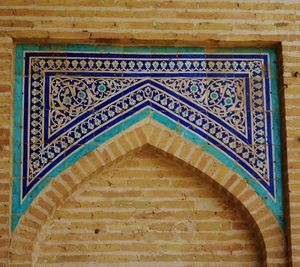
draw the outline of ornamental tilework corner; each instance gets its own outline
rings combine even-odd
[[[79,158],[123,129],[149,116],[168,127],[181,126],[181,134],[202,146],[205,150],[242,175],[264,200],[283,226],[283,215],[281,175],[280,138],[276,56],[273,50],[224,50],[213,53],[205,53],[204,49],[140,48],[126,48],[91,46],[79,46],[47,47],[39,46],[17,45],[16,52],[14,124],[14,171],[12,229],[16,226],[19,219],[39,192],[45,187],[51,178],[55,177]]]

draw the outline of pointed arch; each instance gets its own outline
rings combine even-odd
[[[12,237],[11,252],[11,262],[12,266],[32,266],[33,262],[32,255],[33,247],[37,236],[43,225],[51,216],[58,206],[60,206],[66,198],[74,192],[81,184],[95,173],[100,171],[109,166],[126,154],[147,145],[152,146],[196,169],[202,172],[210,178],[220,190],[229,196],[233,201],[237,203],[250,220],[262,243],[261,246],[265,248],[265,266],[286,266],[285,242],[284,235],[277,220],[265,203],[245,180],[239,175],[219,161],[210,154],[202,150],[200,146],[189,141],[184,137],[175,131],[168,128],[152,119],[147,118],[117,135],[91,152],[81,158],[69,168],[64,171],[50,182],[36,198],[22,217]]]

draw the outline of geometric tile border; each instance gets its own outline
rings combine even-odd
[[[172,52],[168,49],[144,51],[140,53],[133,48],[129,51],[114,51],[118,48],[109,48],[85,46],[76,47],[75,51],[68,51],[72,46],[60,50],[55,47],[50,47],[51,51],[46,51],[45,47],[25,46],[17,46],[15,92],[14,173],[12,229],[14,229],[22,215],[27,209],[32,201],[52,178],[86,153],[124,129],[134,121],[149,116],[171,128],[177,127],[186,138],[193,141],[237,172],[243,176],[264,200],[283,226],[283,221],[279,127],[279,114],[277,94],[277,81],[275,55],[271,50],[252,52],[225,53],[205,54],[198,50],[192,51],[187,50]]]

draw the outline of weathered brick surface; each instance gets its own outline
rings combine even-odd
[[[237,47],[242,46],[268,46],[281,43],[283,63],[281,97],[284,114],[283,123],[286,127],[287,169],[284,175],[286,188],[288,228],[290,258],[294,266],[300,265],[300,241],[299,206],[300,190],[299,186],[300,164],[300,129],[299,125],[300,117],[300,75],[300,62],[299,13],[300,5],[299,1],[264,1],[260,0],[246,1],[174,1],[152,0],[148,1],[128,0],[115,1],[103,0],[13,0],[9,1],[0,1],[0,179],[0,265],[7,265],[7,246],[9,242],[9,210],[11,175],[11,133],[11,110],[13,99],[11,95],[12,83],[12,37],[16,42],[59,43],[88,43],[170,45],[204,46],[208,48],[215,46]],[[123,149],[133,145],[128,135],[120,144]],[[153,132],[151,142],[159,142],[164,136],[158,136]],[[58,201],[52,193],[48,196],[54,201]],[[106,154],[107,158],[115,154]],[[98,158],[103,163],[107,160]]]
[[[39,230],[47,231],[53,213],[63,207],[73,192],[83,187],[85,183],[95,176],[101,176],[111,178],[114,171],[119,162],[125,157],[129,158],[142,149],[153,151],[153,146],[166,158],[176,160],[176,165],[182,167],[176,172],[169,168],[163,172],[155,172],[157,165],[156,161],[147,160],[146,171],[134,161],[126,164],[128,170],[114,173],[115,179],[113,184],[109,179],[97,181],[106,189],[106,196],[111,195],[122,197],[130,196],[135,197],[141,197],[140,193],[135,190],[128,192],[128,188],[140,188],[146,191],[142,198],[164,199],[167,194],[173,197],[179,197],[178,192],[181,188],[198,187],[198,182],[194,180],[183,179],[172,181],[161,179],[153,179],[153,175],[159,175],[159,178],[171,176],[175,173],[180,174],[182,169],[187,168],[196,173],[196,178],[205,177],[205,183],[212,183],[214,188],[226,199],[243,214],[243,218],[256,236],[256,245],[260,247],[261,266],[285,266],[286,261],[284,236],[277,221],[263,201],[247,183],[238,175],[216,160],[209,154],[205,153],[196,145],[181,137],[181,141],[192,149],[180,154],[180,159],[173,155],[179,154],[176,150],[172,156],[167,150],[172,140],[180,140],[179,134],[148,118],[131,127],[114,138],[109,142],[99,146],[93,155],[99,155],[99,158],[105,159],[105,166],[102,162],[96,171],[92,164],[86,164],[84,171],[81,165],[91,157],[89,153],[53,180],[33,202],[30,209],[22,217],[18,226],[13,235],[10,260],[12,266],[19,265],[29,265],[35,263],[38,257],[38,253],[32,254],[32,250],[24,248],[23,244],[19,240],[26,241],[27,248],[36,247],[42,235]],[[93,219],[95,215],[98,220],[102,220],[110,216],[110,220],[131,220],[130,214],[122,212],[121,208],[110,213],[103,211],[91,214],[88,220]],[[127,139],[131,136],[131,142],[140,146],[133,145],[122,150],[122,155],[117,158],[113,156],[107,157],[112,154],[110,147],[122,147],[120,141]],[[153,137],[144,134],[148,132],[155,132],[162,136],[170,136],[156,145],[152,145]],[[183,211],[175,214],[177,219],[183,219],[188,215],[195,219],[198,212]],[[211,228],[210,215],[207,221],[203,220],[200,226]],[[231,231],[227,221],[220,229]],[[128,176],[140,176],[144,179],[124,179]],[[154,214],[153,220],[160,219],[159,217],[167,213]],[[195,152],[199,155],[199,160],[191,160]],[[115,188],[124,188],[125,191],[110,192]],[[97,194],[89,193],[87,197],[96,198]],[[85,214],[74,214],[76,220]],[[160,160],[160,166],[169,167]],[[200,162],[205,162],[205,167],[200,166]],[[230,183],[229,187],[225,188],[226,183]],[[176,190],[165,190],[170,187]],[[238,189],[243,185],[243,190]],[[211,257],[206,259],[211,262]],[[157,190],[145,190],[151,188]],[[192,259],[185,259],[186,262]],[[191,197],[196,197],[192,193]],[[205,157],[206,161],[201,160]],[[229,262],[233,260],[228,258]],[[123,174],[127,174],[125,178]]]
[[[67,264],[77,263],[81,266],[90,263],[96,263],[102,266],[191,266],[242,266],[262,266],[262,250],[259,246],[256,235],[243,215],[225,196],[216,191],[204,175],[200,177],[185,167],[178,167],[178,163],[164,157],[153,149],[146,148],[137,153],[126,157],[120,162],[107,169],[105,173],[98,173],[71,195],[69,199],[59,208],[55,212],[48,224],[41,233],[34,254],[37,262],[36,266],[49,266],[60,263]]]
[[[13,99],[12,96],[12,85],[11,80],[12,64],[13,42],[11,38],[7,37],[0,37],[0,266],[7,266],[8,262],[8,251],[10,239],[9,227],[10,223],[10,206],[11,172],[11,163],[10,156],[12,151],[11,148],[11,105]]]

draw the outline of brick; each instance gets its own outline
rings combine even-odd
[[[108,145],[108,146],[111,151],[115,157],[116,158],[117,158],[122,155],[122,153],[118,147],[117,147],[116,143],[113,142]]]
[[[163,150],[166,145],[168,142],[172,137],[172,135],[167,131],[163,131],[160,137],[159,138],[157,145],[157,147]],[[154,135],[154,132],[153,133]]]
[[[126,259],[117,254],[121,251],[129,253],[133,257],[142,253],[151,251],[152,256],[142,261],[148,262],[156,261],[158,257],[166,257],[162,260],[167,264],[172,263],[176,254],[179,258],[186,257],[185,252],[194,253],[196,258],[190,258],[189,261],[198,262],[206,262],[208,255],[235,251],[239,251],[240,255],[233,258],[226,258],[229,264],[239,261],[249,263],[259,260],[256,255],[257,251],[256,235],[251,233],[250,227],[245,227],[248,222],[236,209],[224,203],[230,203],[225,195],[217,192],[212,183],[207,183],[207,177],[194,174],[188,167],[178,165],[172,157],[165,158],[164,154],[150,147],[145,147],[126,156],[115,164],[106,168],[105,173],[100,173],[81,185],[78,193],[74,194],[55,211],[48,228],[42,229],[38,245],[40,251],[37,260],[40,265],[59,263],[72,262],[76,259],[88,263],[88,259],[97,262],[104,257],[104,262],[122,262]],[[105,178],[107,173],[114,189],[107,190],[107,185]],[[78,252],[92,255],[87,259],[83,258]],[[220,262],[214,258],[209,257],[210,262]],[[168,253],[172,253],[172,257],[168,257]],[[128,162],[138,162],[129,165]],[[106,244],[97,243],[100,240]],[[97,258],[93,252],[98,252]],[[202,243],[205,239],[209,243]],[[73,256],[66,255],[71,252]],[[26,244],[26,249],[31,247]],[[81,243],[73,243],[79,240]]]
[[[96,171],[96,167],[92,164],[88,157],[83,157],[79,159],[76,165],[80,170],[81,173],[79,177],[81,181],[92,175],[92,173]]]
[[[127,135],[127,137],[133,148],[136,148],[140,146],[139,142],[134,132],[129,132]]]
[[[149,143],[155,146],[159,147],[158,142],[160,138],[162,133],[163,133],[162,130],[156,127],[152,127],[151,135],[149,132]]]
[[[300,84],[299,77],[293,77],[299,68],[299,14],[300,4],[296,1],[276,2],[264,1],[257,2],[200,1],[135,1],[81,0],[77,1],[71,0],[12,0],[8,3],[1,0],[0,19],[1,30],[0,37],[0,114],[1,129],[9,129],[11,125],[10,109],[13,99],[9,93],[13,90],[11,73],[13,49],[12,37],[18,42],[29,42],[64,43],[117,43],[121,44],[189,46],[195,47],[202,46],[212,49],[216,46],[226,46],[269,47],[281,43],[283,52],[283,70],[287,76],[282,80],[285,85],[284,96],[287,129],[287,175],[289,182],[291,214],[286,215],[290,218],[291,242],[291,260],[294,266],[300,265],[300,255],[299,244],[296,238],[292,238],[297,230],[299,210],[297,206],[299,186],[295,181],[299,176],[295,171],[299,170],[298,153],[300,143],[296,140],[300,137],[299,124],[300,111],[299,106],[299,92]],[[121,256],[61,256],[56,257],[59,262],[84,262],[94,258],[100,262],[136,261],[138,257],[129,255]],[[241,193],[239,200],[248,203],[247,207],[252,213],[263,203],[252,196],[250,191],[241,192],[241,187],[237,186],[233,189],[235,194]],[[181,194],[176,191],[168,195],[166,187],[156,192],[137,190],[138,194],[132,193],[131,197],[151,196],[152,198],[177,197]],[[193,262],[200,257],[184,256],[176,253],[154,257],[157,261],[166,262],[170,261]],[[155,146],[160,139],[159,148],[169,143],[170,136],[165,133],[161,136],[161,130],[154,127],[148,141]],[[126,152],[145,143],[146,138],[137,131],[138,141],[131,145],[128,139],[121,137],[119,143]],[[9,157],[11,149],[8,137],[10,134],[0,138],[0,158]],[[9,169],[11,163],[1,159],[0,168],[3,179],[9,179],[11,175]],[[0,200],[10,205],[9,185],[1,187]],[[32,260],[27,256],[21,255],[12,258],[19,261],[19,266],[32,266],[26,262]],[[192,145],[183,145],[178,157],[184,160],[188,155]],[[220,183],[228,172],[222,168],[212,177]],[[254,254],[245,254],[244,258],[246,266],[255,265]],[[268,262],[268,266],[282,266],[280,252],[274,262]],[[80,181],[83,177],[83,171],[73,168],[73,175]],[[103,155],[103,161],[108,162],[113,158],[106,150]],[[139,256],[138,260],[152,262],[153,256]],[[5,262],[8,255],[7,251],[0,254],[0,263]],[[59,204],[58,196],[48,191],[47,195]],[[213,257],[203,256],[203,260],[211,261]],[[231,255],[228,259],[234,261],[238,255]],[[117,194],[124,196],[124,192],[115,191],[112,195]],[[44,260],[51,263],[52,258],[44,256]],[[171,153],[176,150],[175,145],[169,148]],[[234,184],[229,178],[225,186]],[[184,190],[190,190],[188,181]],[[214,255],[215,259],[224,260],[217,255]],[[213,169],[209,169],[208,173],[214,174]],[[191,162],[196,163],[195,157]],[[180,186],[180,182],[174,183]],[[190,185],[196,185],[191,181]],[[193,229],[191,224],[189,230]],[[189,193],[195,197],[194,193]]]
[[[121,136],[118,140],[119,143],[123,148],[125,152],[129,152],[131,149],[131,145],[127,140],[125,137],[126,136]]]
[[[137,128],[136,131],[137,136],[140,141],[141,144],[146,144],[147,142],[147,136],[143,131],[141,128]]]
[[[28,209],[29,214],[30,214],[34,217],[43,222],[46,221],[47,217],[43,212],[32,206]]]

